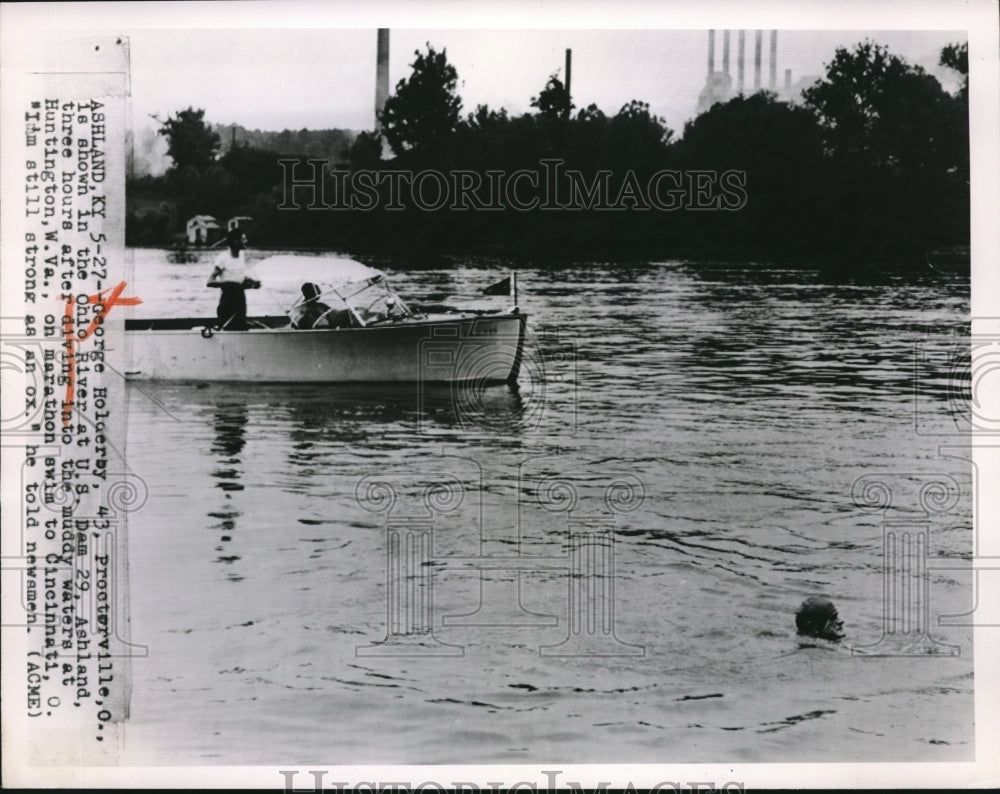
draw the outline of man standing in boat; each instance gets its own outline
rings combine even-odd
[[[227,235],[228,250],[219,254],[214,263],[214,269],[206,286],[220,288],[221,292],[217,313],[218,326],[224,330],[247,330],[247,314],[245,290],[260,288],[260,282],[247,276],[244,251],[246,244],[246,238],[238,227],[230,230]]]

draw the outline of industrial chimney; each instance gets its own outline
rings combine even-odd
[[[566,47],[565,54],[565,86],[567,101],[565,111],[565,117],[569,118],[570,113],[571,95],[572,49]]]
[[[715,41],[715,30],[711,28],[708,32],[708,57],[707,76],[710,81],[714,73]]]
[[[738,87],[738,92],[741,96],[744,92],[745,74],[745,31],[741,29],[738,33],[738,63],[737,67]]]
[[[754,70],[754,83],[753,87],[754,93],[759,92],[761,87],[761,67],[762,45],[762,30],[755,30],[755,37]]]
[[[730,30],[725,30],[723,34],[723,45],[722,68],[722,72],[728,77],[730,73]]]
[[[379,115],[384,108],[389,94],[389,29],[378,29],[377,40],[377,61],[375,103],[375,132],[381,132],[381,126]]]
[[[776,75],[777,65],[776,61],[777,53],[777,30],[771,30],[770,35],[770,53],[769,76],[769,90],[776,91]]]

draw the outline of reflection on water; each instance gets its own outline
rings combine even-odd
[[[219,543],[214,549],[219,553],[218,562],[229,564],[239,561],[240,557],[232,552],[230,545],[237,526],[236,520],[241,514],[238,494],[244,490],[244,485],[240,482],[241,470],[241,457],[246,441],[246,428],[248,420],[247,406],[243,403],[226,401],[215,406],[214,426],[215,436],[210,450],[216,457],[216,467],[212,472],[216,487],[223,491],[224,501],[222,505],[209,513],[208,517],[219,520],[209,528],[220,533]],[[230,571],[229,578],[234,581],[239,581],[243,578]]]

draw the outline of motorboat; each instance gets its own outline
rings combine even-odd
[[[385,273],[355,261],[339,257],[286,254],[267,257],[252,266],[262,288],[288,292],[289,284],[301,287],[302,295],[290,305],[288,314],[248,317],[245,331],[220,327],[216,318],[130,318],[125,321],[126,377],[132,380],[359,383],[363,382],[492,383],[516,382],[520,369],[527,317],[516,306],[496,310],[409,306],[395,291]]]

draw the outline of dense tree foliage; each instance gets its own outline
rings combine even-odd
[[[960,44],[950,44],[943,49],[940,55],[939,64],[955,70],[963,77],[959,93],[960,98],[967,101],[969,64],[968,59],[968,43],[962,43]]]
[[[537,108],[541,115],[556,118],[567,118],[571,112],[574,106],[571,101],[569,92],[557,75],[552,74],[547,82],[545,87],[537,97],[532,97],[531,106]]]
[[[835,200],[830,218],[848,247],[858,253],[874,248],[920,252],[936,242],[956,242],[967,236],[968,210],[968,110],[962,98],[949,95],[934,77],[889,52],[886,48],[866,40],[851,51],[839,48],[828,67],[826,79],[804,92],[806,107],[815,112],[822,129],[826,153],[834,168],[826,186]],[[947,49],[941,56],[959,62],[957,51]]]
[[[805,91],[802,104],[787,103],[767,92],[735,97],[688,121],[679,140],[645,101],[632,100],[610,116],[591,103],[577,110],[560,78],[553,74],[531,100],[531,112],[518,115],[482,104],[462,117],[457,73],[443,51],[416,52],[410,76],[399,82],[380,117],[381,131],[348,136],[342,131],[264,133],[227,127],[232,142],[219,157],[219,136],[204,123],[202,111],[189,108],[162,124],[175,166],[161,179],[147,177],[129,182],[129,240],[134,244],[166,243],[192,214],[251,215],[258,223],[252,244],[409,252],[422,250],[526,253],[553,259],[566,256],[611,257],[713,254],[923,262],[928,248],[969,244],[968,47],[956,44],[942,49],[939,61],[963,78],[958,92],[949,95],[935,78],[871,41],[836,51],[823,78]],[[307,178],[306,158],[319,156],[330,161],[324,184],[326,208],[286,207],[280,158],[302,158],[298,179]],[[414,195],[377,176],[393,169],[416,173],[432,170]],[[461,181],[464,206],[435,203],[442,190],[454,192]],[[374,178],[374,186],[361,190],[344,175]]]
[[[827,79],[804,91],[807,107],[814,110],[821,123],[829,153],[857,168],[886,167],[912,168],[944,161],[954,152],[954,143],[945,124],[950,98],[935,77],[891,54],[885,47],[866,41],[851,52],[838,48],[833,61],[828,67]]]
[[[746,173],[748,200],[745,208],[716,217],[694,216],[691,220],[691,233],[702,241],[722,235],[741,240],[754,247],[766,249],[771,241],[782,240],[796,248],[818,243],[827,246],[836,245],[836,239],[824,239],[832,209],[825,191],[830,175],[824,159],[821,127],[814,115],[804,108],[778,101],[774,94],[763,92],[747,97],[738,97],[725,104],[718,104],[686,125],[683,138],[678,145],[679,159],[690,169],[740,169]]]
[[[340,158],[344,150],[352,146],[355,136],[351,131],[336,128],[315,130],[303,129],[297,130],[265,131],[257,129],[248,129],[236,124],[216,125],[212,128],[219,134],[222,140],[221,152],[223,156],[231,149],[246,148],[285,153],[296,153],[303,156],[329,159],[332,163]]]
[[[189,167],[201,170],[206,168],[214,161],[221,143],[219,135],[204,121],[204,110],[189,107],[162,122],[158,133],[165,136],[168,142],[168,154],[173,161],[173,168],[179,171]]]
[[[447,150],[458,123],[461,109],[461,99],[456,95],[457,71],[447,60],[445,49],[439,52],[428,44],[426,54],[415,52],[416,60],[411,64],[413,71],[410,77],[399,82],[393,95],[389,97],[380,115],[382,128],[389,145],[397,156],[413,154],[412,160],[425,163],[438,161]]]

